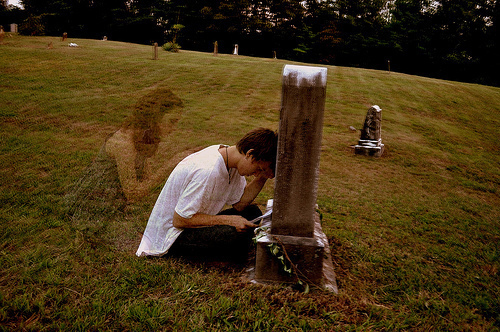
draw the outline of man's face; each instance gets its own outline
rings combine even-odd
[[[251,155],[247,155],[238,168],[239,174],[243,176],[250,176],[252,175],[256,177],[274,178],[274,174],[270,167],[270,162],[266,161],[256,161]]]
[[[270,162],[262,161],[258,161],[260,162],[255,162],[253,163],[258,165],[255,172],[252,174],[256,177],[261,177],[269,179],[274,178],[274,174],[270,167]]]

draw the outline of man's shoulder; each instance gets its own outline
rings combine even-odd
[[[220,145],[212,145],[187,157],[177,165],[177,171],[180,171],[192,173],[202,173],[211,172],[216,169],[222,159],[218,150]]]
[[[219,161],[220,155],[218,151],[220,145],[212,145],[186,157],[183,161],[187,163],[197,164],[202,167],[206,165],[212,165]]]

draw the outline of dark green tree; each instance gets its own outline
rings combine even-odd
[[[49,35],[62,35],[63,32],[67,32],[70,37],[78,37],[97,38],[97,32],[101,33],[102,30],[108,30],[105,26],[109,24],[111,18],[109,13],[117,9],[117,0],[110,1],[105,4],[104,0],[56,0],[52,1],[44,0],[21,0],[26,12],[33,17],[39,17],[44,27],[45,33]]]
[[[88,24],[88,37],[99,39],[105,36],[109,39],[115,40],[128,41],[127,34],[129,27],[128,23],[131,15],[127,2],[120,0],[95,0],[91,2],[89,10],[91,20]]]
[[[309,0],[305,2],[307,12],[304,18],[305,25],[309,27],[313,35],[313,39],[311,43],[311,50],[308,55],[314,62],[329,64],[336,64],[337,56],[341,49],[342,40],[341,33],[339,29],[340,22],[339,18],[338,3],[334,0],[321,1],[317,0]]]
[[[435,58],[433,54],[433,50],[432,39],[435,34],[435,29],[433,23],[433,15],[434,11],[431,5],[431,0],[396,0],[390,10],[389,23],[386,27],[386,32],[385,36],[389,49],[387,60],[391,61],[391,66],[392,70],[418,74],[430,74],[434,69]]]
[[[493,14],[492,8],[496,1],[482,0],[441,0],[435,14],[435,19],[434,24],[436,33],[434,37],[433,51],[437,58],[438,75],[445,78],[472,81],[480,80],[478,74],[488,70],[486,58],[490,47],[489,35],[488,31],[493,28],[491,19]]]
[[[488,42],[485,59],[486,66],[489,66],[490,72],[487,83],[495,85],[500,87],[500,62],[498,61],[498,57],[500,53],[500,0],[490,2],[489,11],[491,19],[487,21],[488,25],[487,36]]]
[[[336,0],[339,16],[339,23],[338,28],[342,42],[338,53],[337,60],[339,64],[365,67],[376,68],[381,68],[385,66],[387,46],[383,37],[383,29],[387,22],[383,15],[384,11],[387,7],[388,0]]]
[[[129,9],[129,13],[124,19],[121,25],[121,32],[123,36],[119,39],[125,39],[131,42],[149,44],[156,42],[160,44],[165,41],[165,33],[167,24],[164,19],[166,7],[164,0],[133,0],[127,3]]]
[[[301,1],[295,0],[276,0],[270,2],[270,13],[269,18],[272,35],[272,43],[280,58],[303,60],[307,57],[310,47],[309,39],[312,37],[310,30],[304,23],[304,17],[306,14],[306,10]]]
[[[209,51],[213,50],[213,44],[217,39],[218,28],[215,23],[214,16],[217,12],[220,1],[210,0],[206,1],[196,0],[191,1],[175,0],[171,0],[166,3],[164,20],[166,27],[166,37],[169,41],[173,40],[175,31],[173,27],[178,24],[184,27],[176,34],[176,42],[180,44],[183,48],[202,51]]]

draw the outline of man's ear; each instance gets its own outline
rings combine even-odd
[[[247,159],[251,157],[253,158],[253,153],[254,149],[249,149],[246,153],[245,157],[247,158]]]

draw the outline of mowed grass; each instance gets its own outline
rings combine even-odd
[[[190,262],[173,259],[145,259],[134,256],[150,212],[163,184],[160,180],[140,199],[128,202],[117,214],[97,215],[94,227],[79,227],[66,216],[66,196],[91,168],[107,138],[126,123],[139,99],[161,87],[169,89],[184,102],[175,112],[175,122],[168,113],[160,125],[164,130],[162,140],[165,155],[173,155],[195,147],[221,143],[234,144],[245,131],[260,126],[278,129],[282,70],[287,61],[185,51],[176,54],[160,52],[158,60],[152,60],[152,47],[108,41],[11,36],[6,38],[0,48],[0,327],[4,330],[223,330],[231,331],[461,330],[488,331],[500,329],[500,139],[500,89],[379,71],[329,66],[319,183],[318,204],[323,217],[323,228],[329,239],[339,287],[338,296],[316,289],[307,295],[283,286],[261,286],[244,281],[244,267]],[[355,155],[351,147],[360,137],[348,127],[361,128],[368,108],[376,104],[383,108],[382,137],[387,152],[379,160]],[[271,180],[256,201],[263,205],[274,194]],[[78,43],[78,48],[68,48],[68,42]]]

